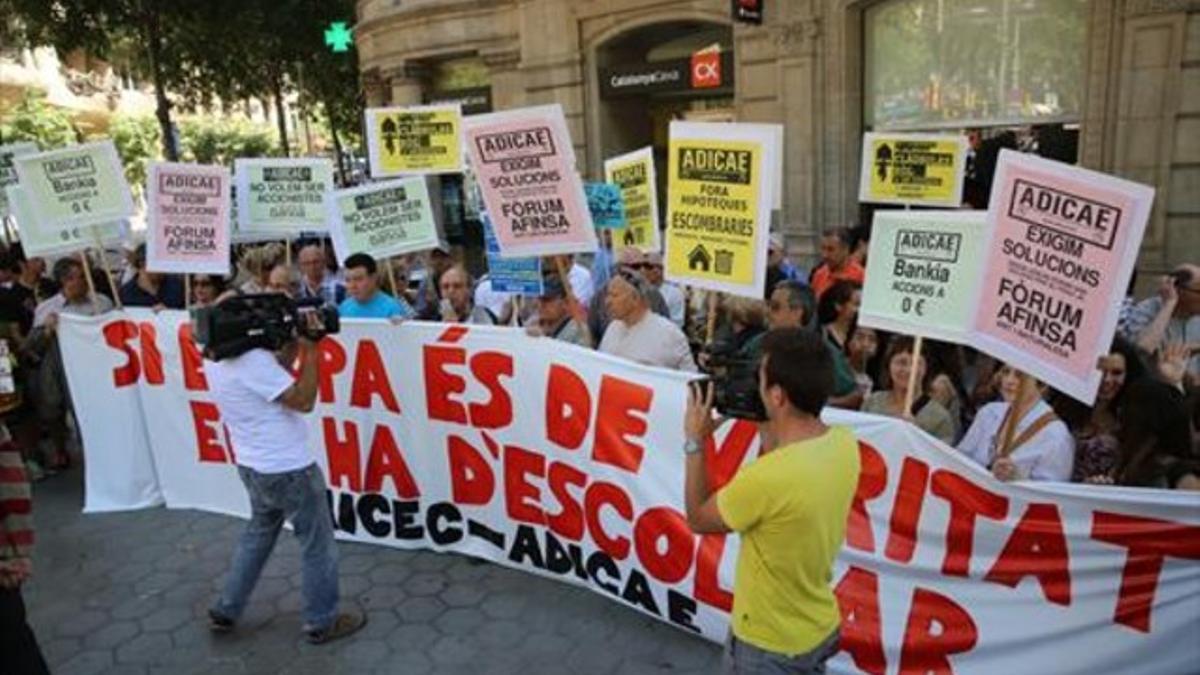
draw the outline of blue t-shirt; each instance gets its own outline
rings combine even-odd
[[[363,303],[352,297],[347,297],[339,306],[339,313],[342,318],[377,318],[384,319],[394,317],[411,318],[414,313],[410,305],[405,300],[398,300],[385,293],[377,291],[370,301]]]

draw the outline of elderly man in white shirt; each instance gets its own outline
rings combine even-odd
[[[647,253],[640,268],[648,281],[662,296],[668,308],[671,321],[681,328],[684,328],[686,300],[685,294],[681,286],[664,280],[664,263],[662,254],[657,252]]]
[[[682,330],[668,319],[650,311],[650,294],[655,291],[644,278],[633,272],[621,272],[609,281],[606,298],[606,307],[613,320],[609,323],[599,347],[599,351],[648,365],[692,372],[697,370],[688,341]]]

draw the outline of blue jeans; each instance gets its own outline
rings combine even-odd
[[[325,496],[324,476],[315,463],[304,469],[276,474],[264,474],[243,466],[237,468],[249,495],[252,515],[239,540],[223,593],[213,610],[222,616],[235,621],[240,617],[276,541],[285,519],[291,522],[302,549],[302,580],[303,614],[306,630],[323,629],[331,625],[335,617],[339,592],[337,556],[331,517]]]
[[[786,655],[761,649],[737,638],[730,632],[725,647],[722,672],[728,675],[820,675],[826,672],[825,662],[838,652],[841,631],[835,630],[832,634],[808,652],[796,655]]]

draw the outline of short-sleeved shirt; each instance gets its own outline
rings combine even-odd
[[[631,326],[620,320],[615,320],[608,324],[598,349],[602,352],[622,357],[642,364],[688,372],[695,372],[697,368],[687,339],[679,327],[663,316],[647,311],[637,323]]]
[[[1029,480],[1067,482],[1071,480],[1075,453],[1074,440],[1066,425],[1060,419],[1055,419],[1014,450],[1009,457],[1016,464],[1020,478]],[[959,450],[984,467],[990,467],[995,458],[999,435],[1009,404],[1005,402],[994,402],[986,405],[979,410],[970,428],[957,446]],[[1014,438],[1021,434],[1039,418],[1053,409],[1046,402],[1038,400],[1018,423],[1014,433]]]
[[[378,290],[368,302],[363,303],[352,297],[347,297],[339,306],[339,315],[344,318],[371,318],[386,319],[394,317],[411,318],[414,313],[410,305],[404,300],[399,300]]]
[[[231,436],[237,463],[260,473],[277,474],[306,468],[315,460],[307,447],[307,424],[302,414],[283,405],[278,399],[294,382],[293,375],[281,366],[273,353],[264,349],[253,349],[239,356],[218,361],[205,361],[205,373],[214,399]]]
[[[860,458],[856,440],[849,428],[833,427],[819,437],[780,447],[741,469],[717,495],[717,505],[724,523],[741,535],[742,542],[737,561],[732,616],[732,632],[738,639],[764,650],[790,656],[810,651],[828,637],[841,621],[838,606],[830,584],[834,560],[844,541],[848,513],[860,474]]]
[[[955,436],[955,429],[952,417],[948,410],[937,401],[930,398],[925,403],[915,414],[913,421],[919,428],[947,444],[952,444]],[[892,406],[892,391],[879,391],[868,395],[864,401],[861,410],[868,413],[899,417],[897,409],[901,406]]]
[[[844,265],[840,271],[834,272],[824,263],[813,272],[811,286],[818,300],[828,290],[838,281],[850,281],[862,285],[865,280],[865,269],[855,261],[849,260]]]

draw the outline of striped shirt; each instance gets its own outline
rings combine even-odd
[[[8,435],[7,430],[0,426],[0,560],[7,560],[30,557],[34,538],[31,493],[23,461],[19,450]]]

